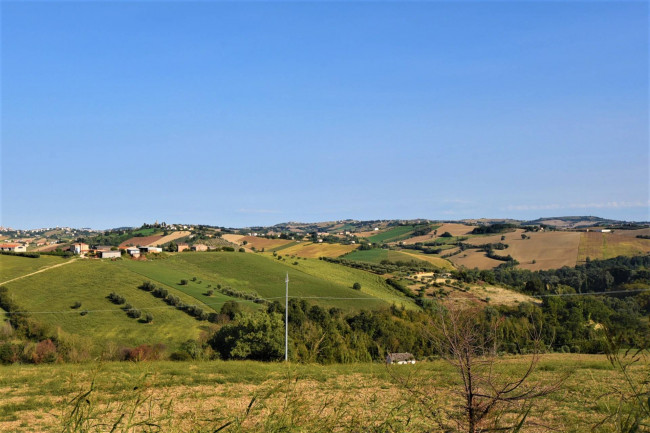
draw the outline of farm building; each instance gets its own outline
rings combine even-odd
[[[202,244],[195,244],[197,245],[193,245],[191,248],[192,251],[207,251],[208,249],[208,247],[206,245]]]
[[[146,246],[143,246],[139,247],[141,253],[160,253],[162,252],[162,248],[158,247]]]
[[[84,243],[75,243],[71,245],[69,250],[75,254],[82,254],[87,252],[90,250],[89,245],[88,245]]]
[[[26,252],[26,246],[22,244],[16,243],[7,243],[3,244],[0,244],[0,251],[13,252]]]
[[[178,245],[177,243],[178,250],[176,251],[181,252],[189,249],[189,245],[185,243],[179,243]]]
[[[126,249],[126,250],[129,255],[133,257],[139,257],[140,255],[140,249],[134,247],[130,247]]]
[[[99,251],[99,254],[102,259],[107,258],[117,258],[121,257],[121,253],[118,249],[118,251],[112,251],[108,250],[110,251]]]
[[[411,353],[405,352],[407,353],[389,353],[386,359],[386,364],[415,364],[416,362],[415,357]]]

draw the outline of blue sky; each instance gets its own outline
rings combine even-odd
[[[447,219],[491,217],[531,218],[564,215],[591,215],[632,220],[649,220],[648,2],[335,2],[212,3],[208,2],[2,2],[2,225],[26,228],[61,225],[104,228],[160,221],[240,226],[353,218],[360,219],[416,218]]]

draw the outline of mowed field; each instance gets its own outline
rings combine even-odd
[[[144,280],[142,276],[118,265],[119,262],[95,260],[77,260],[67,265],[58,267],[4,284],[17,304],[32,315],[38,321],[69,334],[76,334],[89,340],[88,347],[94,346],[92,342],[132,345],[161,342],[172,348],[188,339],[198,337],[202,323],[182,312],[170,307],[161,300],[137,288]],[[133,307],[153,314],[154,322],[149,324],[127,317],[126,313],[105,297],[113,291],[124,296]],[[157,284],[164,287],[190,305],[199,305],[209,310],[207,306],[170,286]],[[82,303],[79,309],[70,308],[76,302]],[[0,265],[5,263],[6,256],[0,256]],[[80,315],[83,310],[88,311],[87,315]],[[26,260],[43,260],[37,259],[22,258]],[[101,346],[94,349],[101,350]]]
[[[150,235],[152,236],[133,237],[119,244],[120,247],[135,246],[154,246],[159,244],[161,239],[165,236],[162,235]]]
[[[515,231],[496,235],[473,237],[465,242],[475,245],[500,242],[510,245],[507,249],[494,251],[500,255],[510,255],[521,263],[518,267],[531,270],[554,269],[566,266],[572,267],[576,265],[580,240],[580,232],[551,231],[547,232],[529,232],[524,234],[530,239],[522,239],[523,229],[518,229]],[[484,261],[488,257],[479,258],[486,253],[473,250],[461,253],[460,257],[466,253],[469,257],[461,259],[468,263],[475,261],[484,265],[491,263]],[[456,263],[458,255],[450,259]],[[501,235],[505,236],[505,240],[501,240]],[[496,266],[503,262],[496,261]],[[482,268],[479,264],[475,266]]]
[[[0,255],[0,283],[34,272],[47,267],[63,263],[71,259],[65,259],[61,257],[49,256],[42,256],[38,258],[29,258],[16,256]]]
[[[177,231],[164,236],[156,241],[157,246],[158,245],[162,245],[166,243],[171,242],[184,237],[188,236],[192,233],[188,231]]]
[[[81,414],[90,413],[101,423],[112,426],[123,413],[133,413],[133,422],[156,424],[166,433],[212,432],[232,421],[222,432],[333,431],[395,431],[419,433],[437,431],[435,422],[424,415],[435,409],[459,410],[461,381],[453,367],[443,361],[421,362],[415,365],[387,367],[379,363],[320,365],[305,365],[243,361],[175,362],[159,361],[136,363],[117,362],[74,364],[12,365],[0,367],[0,388],[4,396],[0,404],[0,431],[21,433],[64,431],[63,423],[71,418],[73,398],[91,390],[84,398]],[[545,354],[529,379],[528,385],[549,386],[566,377],[556,392],[532,401],[524,431],[534,433],[552,431],[578,433],[615,431],[612,423],[596,427],[618,403],[612,389],[625,389],[625,377],[609,364],[604,355]],[[492,372],[503,378],[513,378],[525,370],[530,359],[527,355],[500,357]],[[431,397],[430,406],[424,406],[401,384],[408,376],[411,390]],[[630,368],[632,380],[638,380],[650,366],[647,360]],[[507,410],[516,411],[514,404]]]
[[[243,236],[237,240],[237,244],[244,246],[249,249],[253,247],[257,250],[272,250],[289,244],[295,241],[284,239],[276,239],[278,238],[270,239],[261,237],[253,236]],[[246,242],[246,245],[243,243]]]
[[[315,259],[293,259],[283,256],[282,260],[265,253],[211,252],[205,253],[182,253],[174,254],[163,260],[141,261],[128,260],[114,263],[119,267],[123,267],[139,274],[144,278],[172,286],[200,299],[208,284],[226,286],[244,292],[255,293],[265,298],[283,298],[285,293],[285,275],[290,274],[290,296],[349,298],[368,298],[353,300],[312,299],[310,302],[328,306],[335,306],[348,311],[364,308],[380,308],[393,302],[410,307],[413,303],[389,287],[381,277],[367,272],[338,265]],[[191,280],[195,276],[200,283],[190,281],[186,286],[178,285],[181,279]],[[353,290],[352,285],[358,281],[362,287],[361,291]]]
[[[611,233],[593,232],[583,232],[581,233],[578,257],[578,262],[583,263],[588,256],[591,259],[606,259],[616,257],[620,255],[637,255],[650,253],[650,239],[646,239],[636,238],[637,235],[650,235],[650,229],[643,229],[639,230],[618,230]]]
[[[350,245],[324,243],[301,242],[286,248],[282,246],[276,249],[280,255],[293,255],[306,258],[331,257],[334,258],[350,252],[356,250],[359,246],[354,244]]]

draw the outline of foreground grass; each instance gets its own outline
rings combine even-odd
[[[44,365],[17,365],[0,367],[0,431],[30,432],[35,431],[62,431],[62,422],[69,420],[74,397],[95,387],[84,399],[79,411],[99,423],[111,425],[123,414],[133,413],[133,422],[145,421],[159,425],[164,432],[211,431],[230,423],[223,431],[437,431],[428,417],[431,408],[422,407],[395,381],[395,376],[403,378],[409,376],[418,388],[434,396],[441,407],[452,408],[458,403],[458,381],[451,367],[442,361],[424,362],[416,365],[387,368],[382,364],[316,365],[286,365],[277,363],[231,362],[171,362]],[[538,401],[529,416],[529,421],[565,432],[588,432],[606,414],[608,399],[598,397],[621,385],[623,380],[603,356],[553,354],[544,356],[531,380],[540,383],[550,383],[565,375],[570,375],[559,391]],[[527,366],[527,357],[507,357],[498,364],[499,372],[513,377]],[[524,431],[545,431],[541,426],[532,426]],[[648,368],[648,364],[637,367],[637,371]]]

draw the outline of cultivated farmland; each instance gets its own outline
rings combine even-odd
[[[638,235],[646,235],[650,234],[650,229],[643,229],[641,230],[620,230],[609,233],[595,232],[593,231],[581,233],[578,257],[578,261],[581,263],[585,261],[588,256],[591,259],[606,259],[615,257],[621,255],[636,255],[650,253],[650,239],[635,238]]]
[[[176,240],[190,235],[192,233],[188,231],[177,231],[164,236],[156,241],[157,246],[158,245],[162,245],[169,242],[176,241]]]
[[[328,257],[334,258],[350,252],[356,250],[359,246],[354,244],[350,245],[324,243],[300,242],[286,248],[282,247],[282,246],[275,249],[283,255],[295,255],[299,257],[309,258]]]
[[[580,232],[565,232],[561,231],[541,232],[526,232],[527,239],[522,239],[523,229],[518,229],[514,231],[496,235],[473,237],[465,242],[475,245],[500,242],[510,245],[506,249],[497,251],[502,255],[510,255],[519,262],[519,268],[534,270],[560,268],[564,266],[572,267],[576,265],[580,236]],[[477,251],[467,251],[459,255],[467,253],[469,258],[468,262],[475,260],[477,255],[484,255],[485,253]],[[451,258],[457,264],[458,255]],[[505,240],[501,240],[501,236],[505,236]],[[485,265],[477,266],[482,269]],[[497,260],[495,266],[499,264]]]
[[[150,235],[152,236],[133,237],[119,244],[120,247],[135,246],[154,246],[160,244],[160,240],[165,236],[162,235]]]

